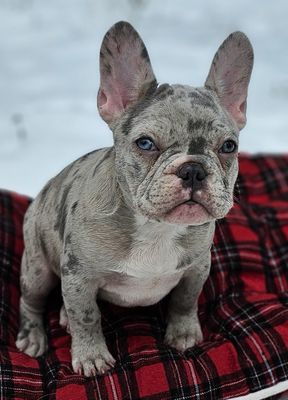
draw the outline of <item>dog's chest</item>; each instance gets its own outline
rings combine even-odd
[[[183,275],[184,271],[177,269],[182,252],[177,243],[176,236],[180,233],[166,230],[162,227],[157,229],[152,225],[149,232],[148,227],[139,230],[132,247],[126,258],[119,264],[119,273],[115,274],[114,278],[107,283],[100,293],[101,297],[116,304],[124,306],[145,306],[157,303],[177,285]]]

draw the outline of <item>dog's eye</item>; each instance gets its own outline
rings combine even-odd
[[[152,139],[151,139],[148,137],[142,137],[136,140],[136,144],[141,150],[152,151],[158,150]]]
[[[220,150],[221,153],[231,153],[235,152],[237,148],[237,144],[232,140],[228,140],[224,142]]]

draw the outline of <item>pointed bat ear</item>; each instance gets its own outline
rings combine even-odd
[[[153,72],[148,53],[144,44],[139,35],[129,23],[125,22],[118,22],[107,32],[103,40],[100,52],[100,86],[97,101],[98,109],[101,116],[109,125],[122,115],[125,110],[155,90],[157,86],[157,82]]]
[[[217,94],[223,107],[227,110],[232,118],[236,123],[239,129],[242,129],[246,123],[246,111],[248,87],[253,66],[253,49],[249,40],[243,32],[234,32],[228,37],[219,48],[215,55],[207,78],[205,83],[205,87],[214,90]]]

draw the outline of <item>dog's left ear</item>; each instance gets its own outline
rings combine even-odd
[[[248,86],[250,79],[253,66],[253,49],[249,40],[245,34],[241,32],[235,32],[228,36],[220,47],[215,55],[207,78],[204,86],[215,91],[216,91],[222,105],[229,113],[236,123],[240,130],[246,125],[246,111]]]
[[[125,110],[152,92],[157,88],[157,82],[153,72],[148,53],[144,44],[138,33],[129,23],[121,21],[115,24],[106,34],[103,40],[100,52],[100,86],[97,99],[98,109],[101,116],[109,125],[113,124],[123,113]]]

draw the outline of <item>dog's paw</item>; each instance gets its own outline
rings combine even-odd
[[[46,352],[48,346],[47,341],[47,337],[43,327],[36,324],[30,323],[29,327],[27,325],[20,329],[17,338],[16,342],[16,346],[19,350],[32,357],[38,357],[42,355]]]
[[[202,331],[199,323],[198,318],[180,317],[173,320],[173,322],[168,323],[168,324],[164,340],[165,344],[166,344],[176,349],[181,352],[185,352],[187,349],[192,347],[196,344],[200,343],[203,339]]]
[[[97,346],[97,349],[93,348],[88,350],[82,351],[78,349],[72,351],[72,365],[74,372],[81,375],[83,374],[87,377],[104,374],[112,368],[114,367],[116,361],[112,356],[105,345]]]

